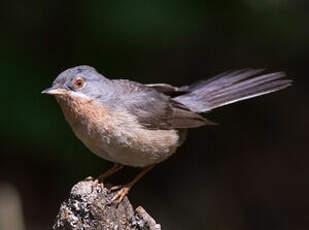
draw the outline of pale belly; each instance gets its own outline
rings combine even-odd
[[[117,133],[107,135],[102,133],[92,133],[91,135],[85,133],[85,129],[77,129],[73,130],[77,137],[95,154],[107,160],[124,165],[139,167],[143,167],[155,164],[165,160],[175,152],[177,148],[181,143],[184,135],[185,135],[183,131],[179,136],[179,131],[173,130],[131,130],[128,132],[122,130]]]

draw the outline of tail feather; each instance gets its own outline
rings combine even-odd
[[[205,87],[207,84],[207,89],[212,90],[216,90],[214,89],[226,87],[242,80],[255,75],[264,71],[264,69],[241,69],[243,70],[228,71],[224,72],[213,77],[205,80],[199,81],[188,86],[181,87],[180,89],[185,90],[193,91],[198,90],[204,88],[205,91]]]
[[[290,80],[281,80],[286,76],[284,72],[280,72],[256,76],[256,75],[264,71],[260,69],[256,70],[248,69],[230,72],[226,72],[207,80],[198,82],[189,86],[182,87],[182,89],[190,91],[191,92],[174,98],[177,101],[185,105],[193,111],[196,112],[206,112],[219,107],[239,101],[248,99],[273,92],[283,89],[291,85],[292,81]]]

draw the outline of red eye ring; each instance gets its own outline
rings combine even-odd
[[[79,77],[80,78],[76,78],[74,81],[74,87],[78,89],[80,89],[84,87],[85,83],[84,79]]]

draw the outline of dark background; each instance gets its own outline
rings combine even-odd
[[[164,82],[181,85],[212,76],[227,70],[249,67],[256,68],[265,68],[269,71],[285,71],[294,82],[293,86],[283,91],[218,109],[206,115],[221,125],[190,130],[187,141],[179,151],[167,161],[159,165],[138,183],[130,193],[130,198],[135,206],[142,205],[166,229],[229,229],[242,230],[309,229],[309,172],[308,135],[309,121],[307,67],[309,63],[309,1],[275,0],[203,1],[183,0],[173,1],[169,0],[143,1],[139,0],[103,1],[98,0],[84,1],[28,1],[14,0],[0,2],[0,42],[1,104],[0,122],[1,129],[0,164],[0,226],[6,226],[6,221],[20,222],[20,226],[10,230],[23,230],[23,220],[17,216],[23,216],[26,230],[48,229],[52,225],[60,204],[67,196],[73,184],[89,175],[97,176],[113,165],[89,152],[74,135],[66,122],[54,98],[41,95],[40,91],[48,87],[59,73],[69,67],[86,64],[96,67],[98,71],[109,77],[118,76],[145,83]],[[137,170],[127,168],[112,179],[113,183],[126,181],[136,174]]]

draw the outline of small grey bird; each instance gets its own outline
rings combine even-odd
[[[198,113],[204,113],[225,105],[280,90],[290,86],[293,81],[282,79],[286,73],[279,72],[262,75],[263,70],[245,69],[236,71],[226,72],[207,80],[200,81],[188,86],[176,87],[165,83],[153,84],[143,84],[127,80],[111,80],[98,73],[95,69],[89,66],[77,66],[64,71],[54,80],[52,87],[42,91],[42,93],[54,95],[61,107],[65,117],[77,137],[95,154],[107,160],[114,162],[115,166],[102,175],[102,179],[121,169],[123,165],[144,168],[131,182],[123,186],[114,187],[120,189],[113,198],[111,202],[116,200],[121,201],[135,183],[148,171],[155,165],[165,160],[174,153],[179,146],[184,142],[187,129],[213,124]]]

